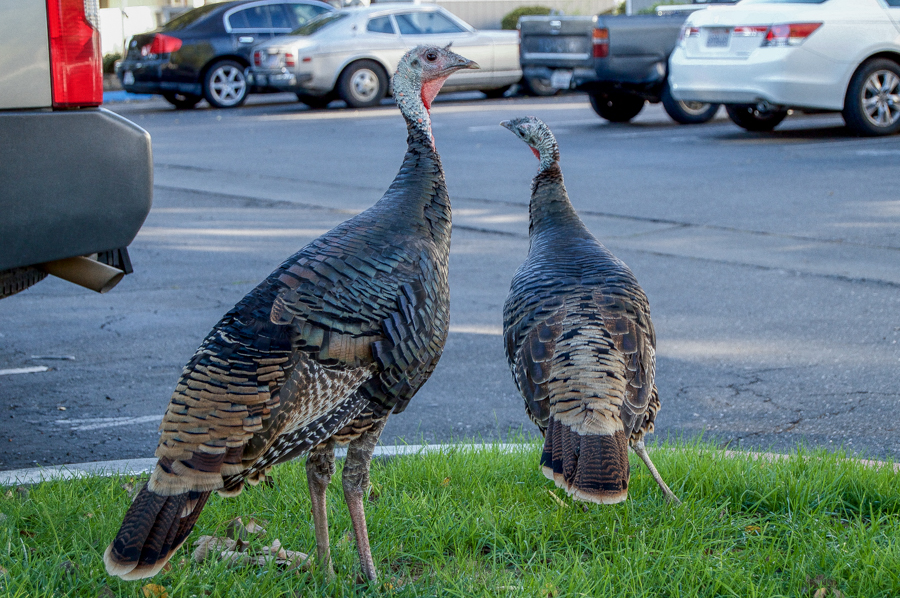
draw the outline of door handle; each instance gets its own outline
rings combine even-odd
[[[242,36],[238,38],[239,43],[252,43],[255,39],[251,36]]]

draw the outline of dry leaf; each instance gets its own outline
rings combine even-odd
[[[193,560],[197,562],[203,562],[209,557],[211,553],[215,553],[233,550],[237,545],[237,541],[227,538],[218,537],[205,535],[200,537],[194,544],[196,547],[192,556]]]
[[[816,591],[813,596],[813,598],[826,598],[827,593],[827,589],[823,587],[816,590]]]
[[[146,584],[141,588],[144,598],[168,598],[168,594],[166,590],[163,586],[156,584]]]
[[[85,518],[90,519],[94,517],[94,514],[91,512],[86,512],[84,515]]]
[[[547,490],[548,494],[557,502],[557,504],[561,506],[561,507],[568,508],[569,505],[566,503],[555,494],[552,490],[548,489]]]
[[[0,567],[0,576],[5,575],[8,573],[8,570],[1,566]]]
[[[266,533],[266,530],[253,519],[248,520],[246,525],[242,520],[242,518],[238,517],[228,522],[226,526],[225,536],[235,540],[246,540],[252,535],[261,535]]]
[[[25,499],[29,498],[30,491],[27,487],[19,486],[14,489],[16,493],[20,499]]]
[[[835,589],[833,589],[832,592],[833,597],[836,598],[844,598],[844,595],[839,590]]]
[[[104,585],[98,593],[96,598],[117,598],[115,594],[108,586]]]
[[[440,486],[445,487],[449,486],[451,478],[446,476],[440,484]]]
[[[761,533],[761,529],[759,526],[753,525],[749,525],[745,527],[745,532],[754,534],[758,535]]]

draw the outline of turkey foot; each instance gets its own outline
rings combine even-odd
[[[643,461],[650,471],[654,479],[660,487],[667,499],[679,505],[682,503],[673,493],[661,477],[656,468],[652,462],[646,449],[643,440],[641,440],[632,445],[633,449]]]
[[[369,468],[375,445],[386,422],[385,418],[376,422],[358,438],[349,444],[342,477],[344,496],[351,518],[355,535],[362,573],[369,582],[377,582],[377,576],[371,552],[366,524],[364,508],[364,501],[369,483]]]
[[[329,441],[317,447],[309,454],[306,463],[306,469],[311,501],[316,541],[317,557],[319,564],[329,578],[335,576],[331,561],[327,512],[326,491],[335,469],[333,442]]]

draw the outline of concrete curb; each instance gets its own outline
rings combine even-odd
[[[140,458],[134,459],[103,461],[4,471],[0,472],[0,486],[10,486],[30,484],[53,480],[68,480],[93,476],[137,475],[151,472],[156,464],[157,458]],[[514,452],[530,445],[524,444],[499,444],[422,445],[418,446],[406,445],[398,445],[376,446],[374,453],[375,457],[391,457],[415,455],[436,452],[451,449],[473,450],[483,448],[495,448],[504,452]],[[346,454],[346,449],[337,449],[335,453],[337,458],[343,458]]]
[[[0,486],[28,485],[53,480],[68,480],[93,476],[138,475],[151,472],[157,462],[156,458],[133,459],[104,461],[35,468],[12,470],[0,472]],[[374,453],[375,457],[391,458],[401,456],[410,456],[452,450],[470,450],[493,448],[503,452],[516,452],[532,445],[519,443],[478,444],[412,445],[396,445],[376,446]],[[715,452],[723,458],[749,457],[757,460],[771,462],[791,459],[792,455],[724,450]],[[876,468],[890,465],[895,473],[900,473],[900,463],[892,463],[868,460],[846,459],[865,467]],[[337,458],[343,458],[346,454],[346,449],[337,449],[335,453]],[[663,450],[647,447],[652,452]]]

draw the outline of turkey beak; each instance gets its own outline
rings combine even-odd
[[[514,128],[514,125],[508,120],[504,120],[506,121],[502,121],[498,124],[503,127],[509,130],[514,133],[516,132]]]

